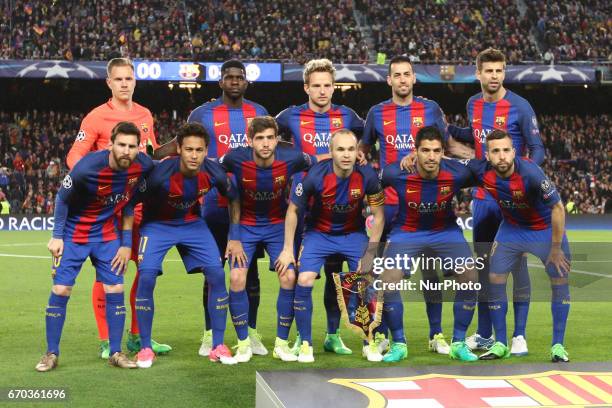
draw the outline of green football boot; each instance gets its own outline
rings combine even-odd
[[[498,341],[485,353],[480,355],[479,359],[482,360],[507,359],[510,355],[510,349],[505,345]]]
[[[110,351],[109,340],[102,340],[100,341],[99,352],[100,358],[108,360],[110,356]]]
[[[552,362],[569,362],[569,355],[562,344],[558,343],[554,345],[553,345],[551,349],[551,358]]]
[[[407,358],[408,354],[407,347],[406,343],[400,343],[392,342],[390,349],[383,357],[383,362],[398,362],[402,360]]]
[[[450,351],[449,355],[451,359],[469,362],[477,361],[479,359],[478,356],[473,353],[467,345],[465,341],[459,341],[457,342],[452,342],[450,347]]]
[[[333,352],[340,355],[348,355],[352,354],[352,350],[347,347],[343,342],[338,331],[334,334],[327,333],[325,338],[324,345],[324,350],[328,352]]]

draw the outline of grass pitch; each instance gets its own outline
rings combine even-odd
[[[295,370],[306,366],[295,363],[281,363],[270,356],[253,358],[250,363],[231,367],[212,363],[197,355],[203,324],[201,299],[202,275],[186,275],[174,249],[167,257],[164,275],[158,279],[156,290],[156,313],[153,331],[155,340],[171,344],[174,349],[169,355],[159,357],[150,370],[121,370],[110,367],[97,357],[98,341],[91,303],[91,288],[95,274],[89,262],[83,267],[68,305],[67,318],[62,338],[60,364],[54,372],[36,373],[34,367],[45,348],[44,310],[50,291],[50,257],[46,249],[49,232],[0,232],[0,334],[2,354],[0,360],[0,405],[8,404],[4,396],[10,388],[62,388],[67,390],[70,405],[107,407],[168,406],[246,407],[255,405],[255,370]],[[610,357],[605,348],[605,342],[612,337],[612,324],[609,318],[612,288],[612,273],[609,269],[612,257],[612,231],[569,231],[570,242],[590,242],[598,244],[583,244],[575,251],[583,254],[573,262],[572,288],[573,301],[569,318],[566,343],[572,362],[600,361]],[[505,364],[548,361],[551,334],[550,295],[547,278],[538,261],[530,258],[533,293],[528,325],[529,356],[492,363]],[[361,341],[343,326],[343,339],[354,352],[353,356],[338,356],[322,351],[322,342],[326,326],[322,297],[323,282],[318,280],[313,294],[314,302],[313,336],[316,362],[307,368],[360,368],[373,366],[360,357]],[[427,351],[428,328],[424,304],[416,297],[405,305],[405,326],[410,357],[399,365],[461,364]],[[267,259],[260,262],[262,289],[258,328],[271,352],[275,334],[275,307],[278,284],[274,273],[267,271]],[[444,305],[443,326],[448,339],[452,333],[452,303]],[[235,332],[228,319],[226,339],[228,346],[235,343]],[[133,264],[125,279],[128,291],[134,275]],[[512,307],[508,308],[509,335],[512,328]],[[20,402],[19,407],[46,405]]]

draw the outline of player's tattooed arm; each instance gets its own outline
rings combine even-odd
[[[382,235],[385,223],[384,214],[384,205],[371,205],[370,208],[374,219],[372,228],[370,232],[369,244],[364,254],[359,263],[358,272],[366,273],[372,270],[373,262],[374,258],[376,255],[380,239]],[[370,196],[368,196],[368,200],[370,203]],[[384,198],[384,193],[382,193]]]
[[[275,268],[278,274],[282,277],[286,272],[291,264],[296,265],[294,254],[294,237],[297,226],[299,213],[297,205],[290,201],[285,218],[285,233],[283,250],[278,257],[275,263]]]
[[[225,253],[225,258],[229,258],[231,262],[230,265],[237,263],[240,268],[248,268],[247,258],[240,240],[240,205],[239,198],[236,197],[230,201],[229,211],[230,213],[230,222],[231,220],[229,237]]]
[[[475,157],[475,152],[473,148],[466,144],[459,141],[452,137],[449,137],[447,141],[446,152],[447,155],[463,159],[470,159]]]
[[[164,144],[155,150],[152,157],[156,160],[160,160],[166,157],[178,155],[177,148],[178,146],[176,138],[175,138],[170,141]]]
[[[551,250],[546,262],[546,264],[551,263],[556,267],[557,272],[561,278],[567,278],[570,270],[570,261],[566,258],[562,248],[562,244],[565,228],[565,209],[561,201],[558,201],[552,208],[551,218],[552,226],[552,241]]]

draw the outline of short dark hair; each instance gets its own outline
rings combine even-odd
[[[438,128],[434,126],[427,126],[422,128],[417,132],[415,140],[415,147],[418,149],[420,145],[423,140],[431,140],[429,141],[438,140],[444,146],[444,143],[442,134]]]
[[[495,129],[489,133],[486,138],[487,142],[491,140],[500,140],[506,138],[507,138],[511,139],[510,135],[506,132],[502,130],[498,129]]]
[[[185,123],[178,129],[177,134],[177,145],[182,146],[184,138],[189,137],[196,137],[204,139],[206,147],[208,146],[210,141],[210,137],[207,131],[201,124],[197,123]]]
[[[133,135],[137,137],[137,143],[140,144],[140,131],[135,124],[131,122],[124,121],[116,124],[111,131],[111,135],[110,139],[113,144],[118,134]]]
[[[480,71],[482,70],[482,64],[488,62],[502,62],[505,66],[506,60],[505,56],[503,52],[494,48],[490,47],[478,53],[476,60],[477,69]]]
[[[236,68],[240,69],[246,73],[246,69],[243,63],[240,61],[236,59],[233,59],[226,61],[222,64],[221,69],[221,73],[222,77],[223,75],[227,69],[232,68]]]
[[[248,138],[252,140],[255,134],[263,131],[267,129],[274,129],[276,135],[278,135],[278,126],[275,119],[270,116],[260,116],[252,119],[248,126],[247,134]]]
[[[389,62],[388,71],[388,75],[392,74],[391,73],[391,68],[392,64],[401,63],[407,63],[411,65],[412,68],[412,62],[408,56],[403,55],[399,55],[392,58]]]

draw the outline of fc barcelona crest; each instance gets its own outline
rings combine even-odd
[[[148,133],[149,129],[147,123],[143,123],[142,122],[141,127],[142,132],[147,133]]]
[[[450,193],[451,191],[450,187],[448,186],[442,186],[440,189],[440,194],[442,195],[446,195]]]
[[[286,176],[282,175],[274,178],[274,184],[276,184],[281,185],[285,183],[285,177]]]
[[[495,125],[498,127],[503,127],[505,126],[506,120],[505,116],[496,116],[495,119]]]
[[[133,177],[128,179],[128,185],[131,186],[135,184],[138,180],[138,177]]]
[[[357,188],[358,189],[351,189],[350,192],[352,198],[355,199],[359,199],[361,196],[361,189]]]
[[[417,116],[418,117],[414,117],[412,121],[413,125],[417,127],[422,127],[423,125],[423,117]]]
[[[331,120],[332,125],[334,128],[338,128],[342,127],[342,122],[341,118],[332,118],[332,122]]]
[[[513,198],[519,200],[523,198],[523,192],[519,190],[514,190],[516,191],[512,191],[512,194]]]

